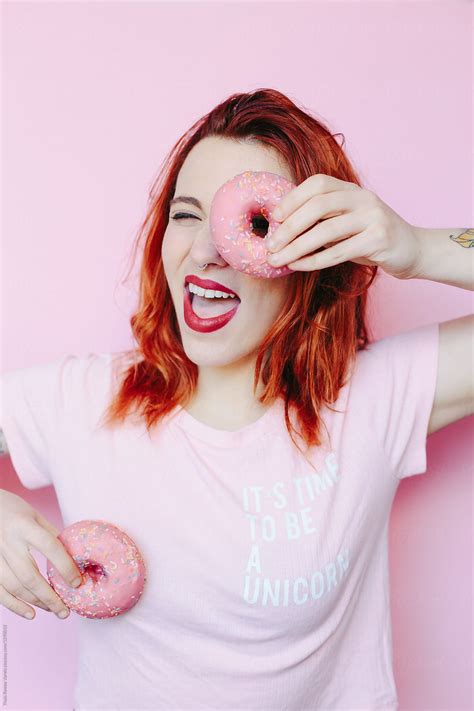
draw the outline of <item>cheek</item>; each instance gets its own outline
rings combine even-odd
[[[287,288],[270,293],[263,292],[258,298],[258,310],[259,318],[255,320],[256,329],[267,328],[273,324],[281,314],[283,311],[287,296]]]
[[[164,263],[165,262],[166,262],[168,258],[169,242],[169,237],[167,231],[165,231],[163,238],[161,250],[161,255]]]
[[[173,269],[173,265],[177,263],[179,259],[179,254],[177,253],[179,245],[178,241],[175,239],[173,239],[173,234],[166,231],[163,238],[161,254],[165,272],[169,273]]]
[[[173,230],[173,227],[168,226],[163,236],[162,249],[162,258],[165,265],[169,265],[170,268],[178,265],[186,256],[189,251],[192,241],[176,231]]]

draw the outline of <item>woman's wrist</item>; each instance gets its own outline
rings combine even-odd
[[[469,290],[474,291],[474,228],[447,228],[437,229],[418,227],[414,227],[414,233],[419,245],[418,253],[419,257],[413,273],[409,278],[427,279]]]

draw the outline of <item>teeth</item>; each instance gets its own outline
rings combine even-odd
[[[191,282],[188,282],[189,290],[191,293],[208,298],[235,298],[235,295],[224,292],[218,290],[214,290],[204,289],[196,285]]]

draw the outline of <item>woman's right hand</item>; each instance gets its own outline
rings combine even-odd
[[[57,536],[61,533],[25,501],[14,493],[0,489],[0,604],[15,613],[30,619],[34,619],[35,611],[30,605],[35,605],[47,611],[52,611],[59,617],[64,613],[62,618],[67,617],[69,610],[40,571],[29,549],[32,547],[40,552],[53,564],[65,581],[72,585],[75,577],[82,581],[81,572]]]

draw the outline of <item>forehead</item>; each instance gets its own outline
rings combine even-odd
[[[247,170],[272,172],[282,175],[291,181],[292,177],[289,168],[275,149],[257,142],[243,141],[219,137],[207,137],[196,144],[186,158],[179,173],[176,186],[175,195],[187,195],[197,197],[204,206],[209,205],[215,193],[221,185],[231,179],[236,175]]]

